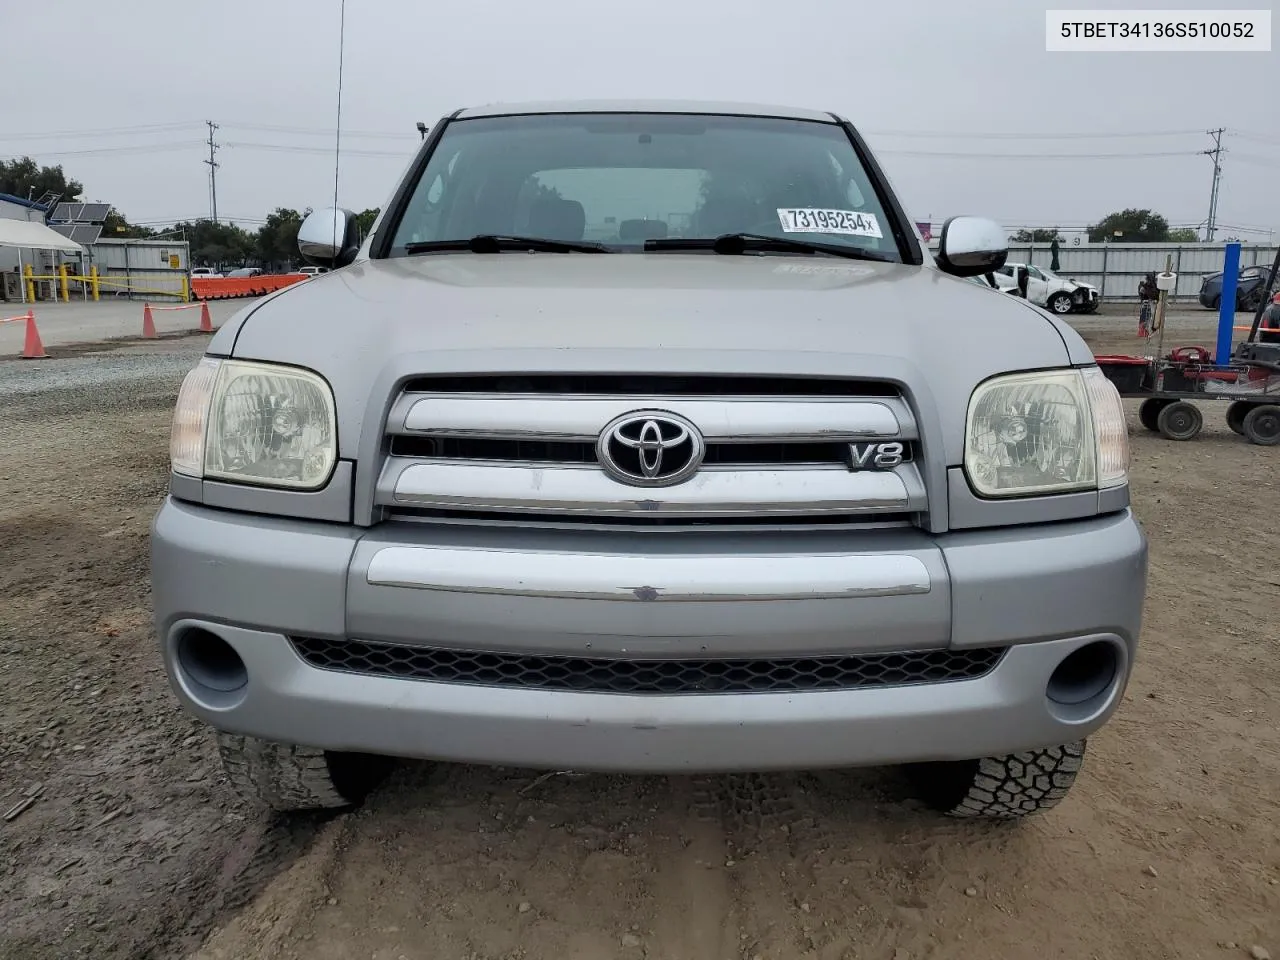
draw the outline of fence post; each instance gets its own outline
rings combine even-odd
[[[97,266],[95,264],[90,267],[90,287],[93,301],[98,303],[100,290],[99,283],[99,275]]]
[[[1110,240],[1104,239],[1104,246],[1101,281],[1101,288],[1099,292],[1099,300],[1105,300],[1106,292],[1106,285],[1108,274],[1107,269]]]
[[[190,302],[189,276],[185,273],[180,277],[182,302]]]
[[[1173,292],[1173,299],[1177,299],[1179,292],[1176,284],[1181,282],[1181,268],[1182,246],[1176,247],[1176,257],[1173,272],[1178,276],[1178,280],[1175,284],[1175,288]]]
[[[64,303],[69,302],[69,286],[67,265],[64,262],[58,265],[58,275],[61,299]]]

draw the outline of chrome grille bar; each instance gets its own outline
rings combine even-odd
[[[853,472],[839,467],[790,467],[767,469],[705,468],[686,482],[669,487],[641,488],[617,483],[595,466],[396,458],[388,458],[378,485],[377,502],[383,506],[427,509],[549,514],[631,515],[682,518],[717,516],[791,516],[800,515],[897,513],[922,511],[926,504],[924,487],[915,464],[905,464],[892,471]]]
[[[736,397],[656,396],[645,397],[526,394],[448,394],[406,393],[395,403],[388,422],[389,433],[450,437],[483,437],[496,439],[593,441],[611,419],[638,408],[655,409],[680,414],[697,424],[707,442],[811,442],[917,438],[917,427],[908,405],[899,398],[802,398],[769,399]]]

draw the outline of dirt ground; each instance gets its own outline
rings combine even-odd
[[[1029,822],[993,828],[942,820],[920,808],[893,770],[705,778],[545,777],[521,770],[407,765],[359,813],[266,821],[231,799],[204,731],[176,708],[153,649],[148,598],[147,527],[164,490],[169,414],[181,375],[204,341],[194,338],[60,360],[39,375],[17,361],[0,363],[0,814],[35,799],[0,830],[0,959],[103,958],[464,960],[636,958],[806,960],[961,958],[1208,958],[1280,954],[1280,572],[1280,452],[1248,445],[1225,428],[1222,405],[1206,404],[1206,432],[1182,445],[1148,435],[1131,416],[1134,503],[1152,544],[1149,600],[1136,674],[1118,715],[1091,743],[1084,774],[1061,807]],[[1097,352],[1150,352],[1128,332],[1094,317],[1080,324]],[[1210,343],[1190,319],[1179,341]]]

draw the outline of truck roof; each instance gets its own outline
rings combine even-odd
[[[458,119],[537,114],[570,113],[652,113],[733,115],[778,118],[834,123],[838,118],[830,112],[785,106],[735,102],[688,100],[638,99],[634,100],[575,100],[495,103],[462,109],[457,115]]]

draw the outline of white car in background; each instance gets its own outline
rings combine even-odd
[[[190,270],[190,275],[191,279],[206,279],[221,278],[223,275],[214,269],[207,267],[195,267]]]
[[[1083,313],[1094,313],[1098,308],[1100,300],[1098,288],[1093,285],[1062,277],[1044,268],[1029,264],[1007,261],[997,272],[997,278],[1002,285],[1008,279],[1016,293],[1018,270],[1024,267],[1028,273],[1027,300],[1045,308],[1058,315],[1063,315],[1074,312]]]
[[[1017,286],[1013,278],[998,272],[994,272],[965,278],[967,281],[986,288],[993,289],[1003,293],[1017,295]]]

